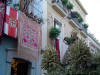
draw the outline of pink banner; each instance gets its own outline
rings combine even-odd
[[[4,27],[3,24],[4,26],[4,21],[5,9],[5,4],[3,4],[0,0],[0,42],[2,39],[3,27]]]
[[[41,39],[42,41],[41,32],[41,25],[36,23],[36,22],[26,16],[24,16],[26,15],[21,12],[19,12],[19,14],[18,21],[19,19],[18,23],[19,21],[18,30],[18,55],[21,57],[31,61],[31,60],[35,61],[33,60],[38,60],[40,55],[41,45]]]

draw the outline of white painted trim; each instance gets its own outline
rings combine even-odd
[[[9,15],[10,15],[10,6],[7,6],[6,10],[6,14]]]
[[[4,33],[8,35],[8,24],[6,22],[4,25]]]

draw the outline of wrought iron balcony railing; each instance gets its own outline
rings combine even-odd
[[[85,27],[82,25],[82,29],[87,35],[88,33],[87,32],[87,28],[83,28]]]
[[[61,0],[53,0],[53,5],[54,9],[64,17],[66,16],[67,10],[66,6],[63,5]]]
[[[56,0],[56,2],[60,8],[61,7],[67,14],[67,10],[66,6],[63,5],[61,0]]]
[[[79,28],[87,34],[87,30],[88,29],[84,28],[83,24],[79,22],[77,16],[71,12],[71,18],[76,24]]]

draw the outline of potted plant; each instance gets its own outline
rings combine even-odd
[[[84,24],[84,26],[83,24],[84,28],[88,29],[86,28],[88,28],[88,24]]]
[[[83,22],[83,18],[81,17],[78,18],[79,23],[82,23]]]
[[[73,10],[73,4],[69,2],[68,4],[67,2],[67,8],[71,10],[72,8]]]
[[[52,39],[54,39],[58,37],[60,33],[60,30],[55,27],[52,27],[49,33],[49,37]]]
[[[77,16],[79,23],[82,23],[83,21],[83,19],[79,13],[77,11]]]
[[[65,37],[64,39],[67,43],[69,46],[72,42],[72,37]]]
[[[62,2],[65,6],[68,2],[68,0],[62,0]]]

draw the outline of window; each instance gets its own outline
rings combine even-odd
[[[61,32],[61,24],[58,20],[56,20],[55,18],[54,23],[54,27],[58,28]],[[61,33],[60,34],[58,37],[59,39],[61,37]]]

